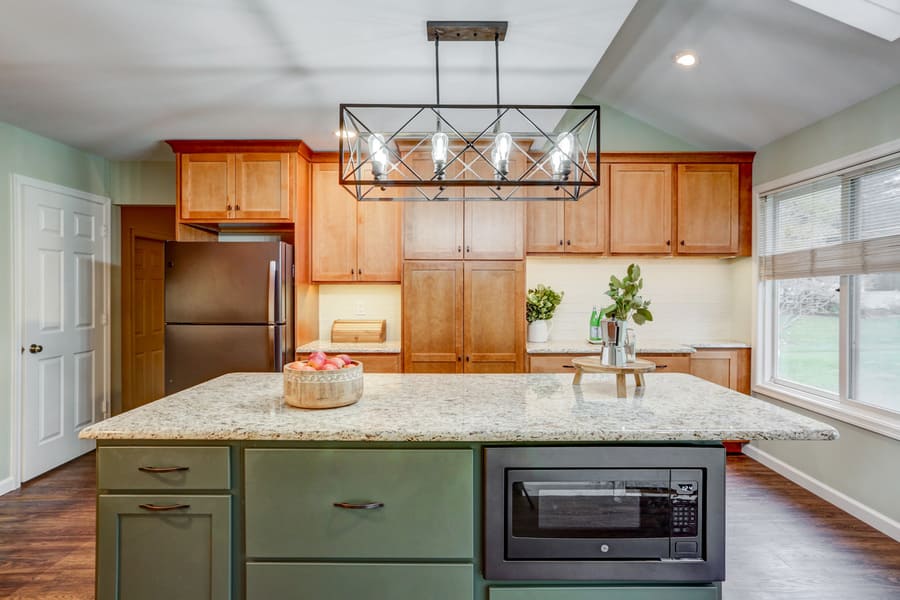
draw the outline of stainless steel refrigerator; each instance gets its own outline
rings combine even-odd
[[[294,347],[293,302],[293,247],[281,242],[166,242],[165,295],[165,394],[170,394],[223,374],[233,372],[281,372],[285,363],[293,360]]]

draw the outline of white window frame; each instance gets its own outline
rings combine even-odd
[[[753,283],[757,291],[753,308],[754,328],[752,378],[752,391],[895,439],[900,440],[900,414],[850,399],[851,337],[851,276],[840,277],[839,394],[834,394],[808,386],[775,378],[777,310],[775,300],[775,280],[759,280],[757,236],[753,235]],[[900,151],[899,139],[781,178],[754,186],[754,231],[758,231],[761,199],[772,191],[868,162]]]

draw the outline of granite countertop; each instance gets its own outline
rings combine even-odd
[[[687,374],[648,374],[646,387],[640,392],[629,384],[627,398],[617,398],[614,375],[585,373],[581,386],[572,386],[572,374],[365,374],[363,399],[351,406],[319,411],[294,408],[284,405],[282,374],[233,372],[85,428],[79,437],[90,439],[180,440],[299,440],[304,441],[489,442],[683,441],[736,439],[827,440],[838,438],[835,428],[769,403],[724,388]]]
[[[315,351],[322,351],[328,353],[391,353],[396,354],[401,352],[401,342],[398,340],[379,343],[373,342],[358,342],[334,343],[328,340],[318,340],[303,345],[296,348],[296,354],[304,354]]]
[[[732,348],[751,348],[748,343],[726,340],[703,341],[687,343],[679,342],[643,340],[638,335],[636,352],[648,354],[671,354],[694,353],[697,349]],[[526,342],[526,353],[531,354],[565,354],[588,353],[600,353],[601,346],[597,344],[592,344],[585,339],[580,340],[553,340],[541,343],[531,342]]]

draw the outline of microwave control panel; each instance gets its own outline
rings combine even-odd
[[[704,551],[703,545],[704,525],[703,487],[704,477],[702,470],[696,469],[674,469],[669,472],[671,476],[670,483],[671,531],[670,535],[671,551],[671,557],[675,559],[700,559]]]
[[[698,498],[697,494],[698,482],[673,482],[673,487],[675,492],[672,496],[672,537],[696,537],[698,533]]]

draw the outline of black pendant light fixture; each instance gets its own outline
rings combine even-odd
[[[595,105],[513,105],[500,103],[499,43],[506,38],[508,23],[504,21],[427,22],[427,39],[434,42],[436,104],[341,104],[339,119],[339,182],[359,200],[576,200],[599,187],[599,163],[600,107]],[[495,55],[496,104],[440,104],[440,44],[444,42],[494,42]]]

